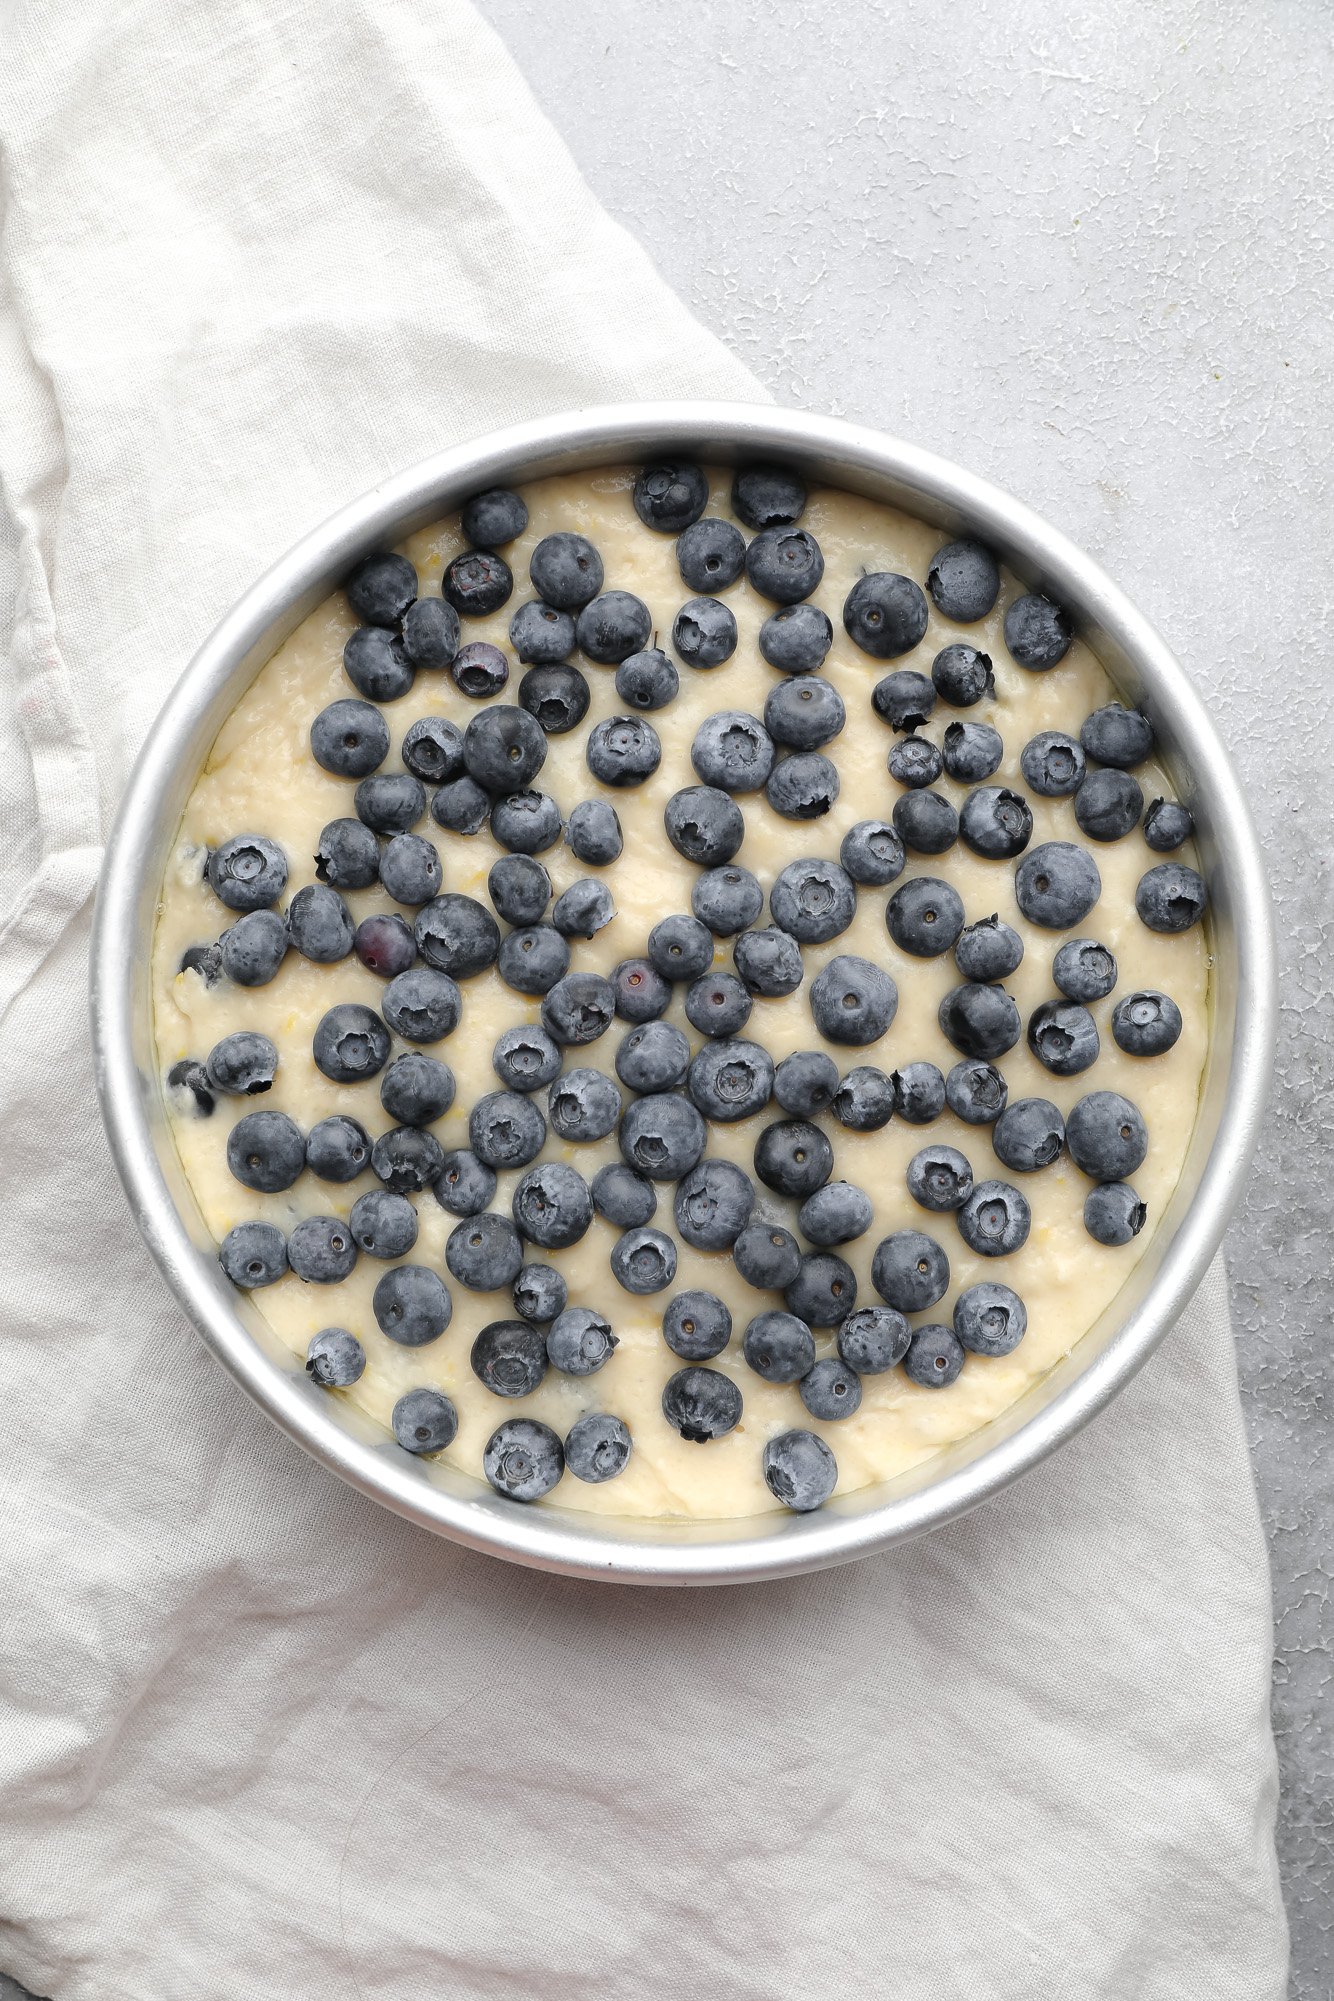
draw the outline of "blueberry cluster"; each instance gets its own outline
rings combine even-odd
[[[531,552],[532,596],[512,613],[508,637],[523,672],[511,703],[506,653],[464,636],[464,621],[507,605],[515,580],[502,551],[528,526],[525,502],[504,489],[475,496],[461,516],[470,547],[446,567],[440,598],[419,596],[414,566],[394,553],[370,558],[346,585],[359,619],[343,656],[355,696],[333,701],[311,723],[311,752],[324,770],[355,783],[352,812],[321,832],[315,882],[279,909],[288,857],[264,834],[236,834],[208,854],[206,881],[237,921],[183,961],[202,978],[258,988],[274,978],[289,951],[325,965],[353,956],[385,982],[379,1006],[335,1003],[315,1028],[313,1061],[336,1084],[376,1083],[386,1131],[339,1114],[303,1132],[286,1113],[259,1109],[240,1118],[227,1139],[230,1172],[255,1192],[285,1191],[305,1169],[330,1184],[375,1177],[348,1216],[237,1224],[220,1247],[222,1268],[237,1286],[339,1282],[363,1256],[385,1262],[372,1310],[387,1339],[414,1348],[439,1339],[454,1312],[446,1278],[410,1258],[425,1190],[454,1218],[444,1262],[455,1284],[513,1301],[473,1342],[472,1371],[499,1398],[527,1396],[552,1368],[572,1378],[596,1374],[618,1345],[609,1321],[569,1298],[557,1266],[529,1258],[578,1243],[597,1214],[620,1231],[610,1270],[631,1295],[667,1294],[663,1339],[682,1364],[663,1391],[663,1415],[685,1440],[708,1443],[741,1422],[742,1391],[710,1363],[732,1338],[729,1308],[707,1290],[675,1292],[677,1245],[653,1220],[668,1185],[676,1236],[696,1250],[728,1254],[747,1284],[780,1298],[744,1327],[741,1356],[764,1381],[794,1385],[809,1416],[827,1423],[857,1411],[863,1377],[897,1368],[926,1388],[954,1382],[966,1356],[1010,1353],[1027,1326],[1023,1301],[1003,1284],[971,1285],[946,1324],[910,1325],[948,1292],[950,1259],[932,1235],[905,1228],[879,1242],[871,1266],[879,1304],[858,1307],[856,1275],[838,1250],[871,1229],[871,1197],[838,1177],[822,1113],[858,1133],[953,1114],[989,1134],[1002,1167],[1029,1175],[1067,1153],[1092,1182],[1084,1221],[1100,1244],[1126,1244],[1146,1219],[1129,1179],[1148,1151],[1143,1116],[1119,1093],[1092,1090],[1065,1117],[1045,1098],[1010,1101],[998,1061],[1021,1040],[1054,1076],[1084,1073],[1101,1047],[1090,1005],[1116,986],[1116,961],[1095,938],[1073,937],[1054,958],[1055,993],[1024,1021],[1003,983],[1024,958],[1023,939],[996,915],[969,923],[957,890],[940,877],[902,877],[909,855],[941,856],[956,844],[1013,867],[1017,907],[1037,927],[1073,931],[1098,903],[1102,882],[1091,850],[1068,840],[1030,846],[1034,815],[1022,792],[992,783],[1005,747],[990,723],[951,719],[939,746],[922,733],[939,704],[970,711],[996,694],[993,661],[975,646],[946,645],[927,674],[901,667],[874,684],[869,707],[892,731],[886,769],[900,789],[889,820],[858,821],[833,859],[812,855],[785,866],[768,891],[737,858],[746,832],[738,797],[759,793],[786,818],[818,820],[839,796],[838,768],[823,752],[847,723],[844,700],[819,671],[834,640],[830,617],[810,600],[825,571],[799,479],[777,466],[740,469],[731,503],[752,536],[705,514],[709,484],[697,465],[664,463],[641,472],[632,499],[644,526],[673,537],[687,599],[671,626],[674,653],[687,671],[712,672],[737,650],[737,620],[718,594],[741,578],[773,605],[757,643],[778,678],[759,716],[720,707],[694,735],[694,783],[667,801],[665,836],[697,869],[689,911],[665,916],[608,978],[574,960],[616,913],[606,880],[583,875],[557,896],[541,855],[563,840],[585,868],[606,870],[623,852],[619,816],[604,797],[565,806],[536,787],[551,736],[574,730],[590,708],[589,682],[570,654],[614,671],[625,710],[588,732],[590,773],[608,788],[637,787],[659,767],[662,743],[645,715],[671,705],[681,681],[640,598],[605,586],[601,554],[582,534],[550,533]],[[756,1000],[795,993],[806,979],[802,950],[847,932],[863,889],[887,889],[886,933],[910,959],[953,955],[959,978],[938,1011],[958,1063],[840,1069],[824,1047],[774,1060],[746,1031]],[[1072,736],[1044,730],[1018,760],[1031,794],[1071,798],[1077,827],[1091,842],[1121,841],[1141,825],[1148,846],[1169,855],[1192,833],[1187,809],[1145,796],[1133,773],[1154,748],[1146,717],[1111,703]],[[921,643],[930,611],[971,624],[994,609],[1001,575],[988,550],[960,540],[937,552],[925,583],[885,572],[861,576],[842,606],[845,633],[872,660],[894,660]],[[563,1476],[602,1482],[625,1468],[633,1441],[621,1418],[593,1410],[565,1437],[526,1417],[500,1424],[483,1455],[488,1480],[513,1499],[538,1499]],[[908,1193],[982,1257],[1011,1254],[1030,1234],[1030,1204],[1011,1181],[982,1178],[956,1147],[925,1145],[908,1168]],[[429,1129],[455,1102],[454,1072],[432,1052],[459,1027],[466,981],[491,967],[540,1014],[495,1039],[496,1088],[468,1110],[468,1147],[446,1152]],[[824,1044],[853,1050],[877,1042],[894,1020],[899,993],[884,966],[838,952],[807,987],[812,1025]],[[254,1096],[273,1086],[279,1055],[268,1037],[246,1029],[169,1073],[204,1116],[220,1094]],[[818,1434],[795,1428],[765,1444],[761,1470],[775,1497],[799,1512],[821,1505],[838,1479],[834,1454]],[[1041,673],[1062,660],[1073,634],[1060,607],[1029,594],[1005,613],[1005,645],[1020,668]],[[402,737],[402,770],[383,770],[391,742],[383,710],[432,670],[481,705],[465,726],[427,714]],[[1203,915],[1206,890],[1194,870],[1170,860],[1142,876],[1135,907],[1151,930],[1181,932]],[[468,837],[485,825],[505,852],[490,871],[487,903],[446,889],[439,848],[418,829],[428,816],[449,833]],[[1117,1002],[1110,1027],[1120,1048],[1146,1058],[1173,1047],[1183,1022],[1169,995],[1140,990]],[[392,1430],[405,1451],[434,1455],[455,1438],[458,1412],[441,1390],[422,1386],[397,1402]],[[322,1386],[347,1387],[367,1364],[356,1334],[329,1326],[311,1340],[306,1368]],[[758,1116],[774,1102],[782,1114],[759,1132],[751,1174],[707,1153],[710,1127]],[[588,1179],[543,1149],[615,1136],[623,1159]],[[378,886],[397,907],[354,920],[343,893]],[[755,1183],[796,1205],[797,1236],[771,1219]],[[618,1024],[612,1076],[578,1058]],[[518,1171],[508,1217],[489,1207],[505,1170]],[[700,1049],[664,1016],[678,990]],[[959,808],[936,786],[942,774],[970,787]],[[834,1330],[836,1354],[817,1360],[816,1330]]]

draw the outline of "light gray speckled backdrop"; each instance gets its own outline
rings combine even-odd
[[[918,0],[635,0],[553,7],[548,0],[481,0],[602,200],[645,244],[675,288],[785,402],[863,419],[964,461],[1036,505],[1099,558],[1155,621],[1205,691],[1248,782],[1275,882],[1284,972],[1277,1088],[1261,1159],[1228,1242],[1244,1392],[1272,1553],[1277,1605],[1276,1725],[1285,1781],[1281,1847],[1294,1938],[1293,2001],[1327,2001],[1334,1989],[1334,1843],[1330,1599],[1334,1458],[1329,1432],[1332,1125],[1334,1118],[1334,864],[1328,775],[1334,760],[1331,593],[1334,255],[1334,19],[1320,0],[1088,6],[1085,0]]]

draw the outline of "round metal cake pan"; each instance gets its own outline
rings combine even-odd
[[[443,452],[377,486],[307,535],[241,598],[188,664],[142,747],[110,839],[97,901],[92,952],[93,1031],[99,1092],[112,1150],[141,1232],[185,1312],[221,1360],[277,1424],[334,1472],[409,1520],[477,1549],[549,1572],[648,1584],[728,1583],[793,1574],[880,1551],[941,1524],[997,1494],[1092,1420],[1145,1362],[1179,1313],[1215,1252],[1246,1175],[1267,1095],[1275,1020],[1274,944],[1267,885],[1245,797],[1198,693],[1161,639],[1098,565],[1027,507],[958,466],[863,426],[764,406],[690,402],[599,407],[517,426]],[[839,486],[989,544],[1024,583],[1063,602],[1123,697],[1148,711],[1178,793],[1191,807],[1211,899],[1211,1042],[1195,1130],[1180,1184],[1141,1260],[1102,1318],[1048,1376],[987,1427],[891,1482],[837,1498],[816,1515],[657,1523],[577,1514],[550,1502],[524,1509],[443,1464],[411,1459],[361,1413],[314,1387],[254,1308],[225,1281],[171,1141],[153,1043],[150,940],[166,864],[193,781],[224,719],[280,644],[369,551],[402,541],[481,488],[670,454],[720,462],[779,457],[813,480]]]

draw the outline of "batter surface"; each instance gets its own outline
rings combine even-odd
[[[1093,654],[1079,641],[1046,673],[1021,670],[1004,645],[1003,612],[1023,588],[1006,574],[995,610],[982,622],[953,626],[933,605],[922,644],[900,659],[871,660],[843,632],[846,593],[864,572],[897,571],[924,583],[941,531],[856,496],[817,488],[800,521],[824,551],[825,573],[811,600],[828,612],[836,635],[821,672],[842,694],[849,720],[824,753],[838,764],[842,792],[824,819],[784,819],[759,792],[740,796],[747,834],[737,858],[767,889],[785,864],[808,855],[836,860],[843,833],[861,819],[889,818],[900,789],[885,767],[895,737],[870,706],[874,684],[893,669],[929,670],[938,651],[956,641],[984,649],[994,663],[996,697],[962,712],[941,702],[920,734],[939,744],[950,721],[988,721],[1004,736],[1004,758],[990,784],[1013,786],[1033,808],[1033,840],[1087,845],[1102,872],[1101,900],[1074,932],[1038,930],[1017,910],[1013,861],[987,861],[959,842],[940,856],[913,855],[890,888],[860,888],[851,929],[827,944],[803,946],[803,986],[785,999],[757,999],[743,1035],[781,1057],[820,1046],[808,1003],[811,980],[836,953],[859,953],[893,974],[900,1004],[886,1035],[866,1048],[831,1049],[842,1070],[929,1060],[946,1072],[960,1059],[936,1021],[941,998],[961,981],[952,953],[924,960],[899,951],[886,933],[886,899],[913,876],[944,877],[961,895],[968,923],[997,913],[1023,935],[1026,956],[1005,984],[1024,1017],[1055,994],[1050,962],[1071,935],[1099,939],[1118,959],[1118,986],[1090,1007],[1102,1036],[1099,1061],[1080,1076],[1055,1077],[1021,1043],[998,1061],[1014,1100],[1041,1096],[1065,1111],[1090,1090],[1120,1091],[1143,1111],[1149,1154],[1133,1178],[1149,1223],[1128,1246],[1104,1248],[1083,1227],[1089,1181],[1065,1154],[1039,1173],[1013,1174],[994,1157],[990,1130],[953,1116],[859,1134],[820,1114],[835,1153],[834,1178],[857,1184],[875,1203],[871,1228],[838,1251],[857,1273],[859,1306],[878,1302],[869,1274],[874,1247],[891,1231],[921,1228],[946,1249],[952,1270],[948,1294],[913,1322],[947,1322],[957,1294],[981,1279],[1012,1286],[1028,1307],[1026,1338],[1006,1357],[971,1355],[949,1388],[918,1388],[900,1369],[866,1377],[857,1414],[835,1423],[812,1420],[793,1386],[762,1381],[740,1353],[746,1322],[783,1301],[746,1285],[727,1254],[704,1254],[679,1241],[678,1275],[665,1293],[640,1298],[621,1289],[608,1265],[619,1231],[598,1218],[574,1248],[529,1255],[559,1267],[573,1303],[594,1306],[609,1319],[620,1344],[599,1373],[578,1379],[550,1370],[538,1390],[515,1403],[493,1396],[471,1372],[468,1353],[481,1327],[514,1314],[508,1291],[476,1294],[447,1277],[444,1244],[457,1221],[427,1191],[415,1197],[420,1234],[408,1259],[444,1274],[454,1299],[452,1325],[428,1347],[397,1347],[379,1331],[370,1301],[386,1265],[366,1255],[339,1285],[312,1285],[290,1275],[252,1295],[261,1313],[298,1355],[328,1325],[350,1328],[366,1347],[367,1369],[345,1394],[387,1427],[395,1400],[416,1384],[442,1389],[458,1408],[458,1434],[444,1458],[481,1478],[483,1446],[503,1419],[537,1416],[563,1436],[585,1410],[613,1412],[631,1428],[635,1448],[624,1474],[599,1486],[566,1476],[550,1498],[564,1508],[638,1516],[736,1517],[776,1508],[760,1472],[764,1441],[796,1426],[821,1434],[837,1456],[840,1494],[899,1473],[996,1418],[1071,1349],[1111,1301],[1149,1245],[1188,1151],[1206,1051],[1209,956],[1204,927],[1161,936],[1137,917],[1136,883],[1158,861],[1138,829],[1116,842],[1085,842],[1068,799],[1033,796],[1020,775],[1019,752],[1042,729],[1072,733],[1115,693]],[[275,1086],[262,1098],[219,1097],[211,1117],[198,1117],[186,1093],[169,1093],[175,1142],[204,1217],[218,1239],[247,1218],[271,1221],[287,1234],[306,1215],[347,1215],[374,1175],[334,1186],[306,1172],[283,1194],[254,1194],[231,1176],[225,1153],[230,1126],[255,1109],[285,1110],[305,1131],[327,1115],[348,1113],[375,1136],[390,1127],[374,1081],[336,1085],[311,1060],[314,1027],[335,1002],[380,1003],[385,984],[354,957],[319,965],[291,950],[271,983],[250,990],[179,968],[186,949],[215,940],[233,919],[201,878],[206,852],[237,833],[265,833],[283,846],[291,869],[280,908],[316,876],[313,857],[322,827],[353,812],[354,782],[323,771],[310,754],[310,722],[330,702],[356,694],[343,671],[343,645],[357,623],[340,592],[315,611],[270,660],[218,735],[190,799],[163,891],[153,951],[157,1038],[163,1073],[239,1028],[262,1030],[280,1051]],[[719,595],[737,618],[735,655],[712,672],[680,665],[680,694],[648,717],[663,743],[660,768],[639,788],[608,790],[589,773],[584,746],[598,720],[626,712],[611,668],[573,657],[592,689],[588,716],[568,735],[552,735],[538,785],[567,813],[581,798],[608,798],[624,829],[623,855],[601,872],[581,864],[562,841],[541,856],[557,892],[581,877],[600,874],[614,894],[615,919],[591,941],[572,944],[571,969],[605,972],[642,952],[661,917],[689,910],[697,871],[665,838],[662,812],[672,793],[697,782],[689,755],[699,724],[723,708],[760,715],[779,674],[760,657],[756,634],[775,607],[742,578]],[[463,620],[463,640],[492,640],[511,660],[510,684],[497,699],[512,702],[521,671],[507,639],[511,614],[529,596],[529,553],[549,531],[578,530],[602,552],[606,590],[632,591],[648,605],[663,649],[688,590],[678,571],[674,538],[643,527],[630,503],[635,467],[548,479],[524,488],[529,526],[503,553],[515,576],[514,596],[494,615]],[[718,1294],[732,1311],[734,1336],[711,1366],[734,1378],[745,1401],[738,1428],[704,1446],[684,1441],[661,1414],[663,1384],[684,1364],[664,1344],[661,1315],[672,1293],[695,1286]],[[958,1147],[976,1176],[1016,1184],[1033,1209],[1029,1240],[1009,1257],[979,1258],[966,1247],[952,1217],[920,1209],[904,1183],[909,1160],[927,1143]],[[541,1002],[511,990],[494,967],[464,982],[460,1026],[428,1052],[449,1063],[459,1086],[453,1107],[432,1129],[444,1149],[467,1146],[468,1109],[499,1085],[490,1059],[502,1028],[538,1021]],[[1145,1059],[1122,1053],[1109,1029],[1116,1000],[1137,989],[1159,989],[1175,999],[1185,1025],[1173,1049]],[[445,888],[488,903],[487,873],[503,851],[486,830],[466,838],[425,819],[415,829],[439,846]],[[409,694],[384,706],[393,771],[404,732],[418,716],[446,715],[462,729],[479,709],[440,671],[419,673]],[[455,515],[403,543],[427,597],[464,543]],[[784,1113],[776,1104],[739,1124],[710,1123],[708,1155],[752,1168],[757,1133]],[[550,1132],[540,1159],[566,1159],[588,1179],[619,1156],[615,1135],[595,1145],[564,1145]],[[622,1022],[565,1061],[613,1073]],[[757,1183],[757,1214],[796,1230],[796,1205]],[[708,514],[731,520],[731,470],[711,472]],[[354,918],[395,907],[380,885],[345,895]],[[1135,769],[1147,800],[1175,795],[1152,761]],[[654,1225],[673,1236],[671,1184],[661,1185]],[[518,1171],[501,1175],[491,1208],[507,1217]],[[698,1049],[679,985],[667,1013]],[[943,776],[937,787],[959,806],[969,788]],[[834,1330],[815,1330],[818,1356],[835,1354]],[[718,939],[714,965],[731,970],[731,940]]]

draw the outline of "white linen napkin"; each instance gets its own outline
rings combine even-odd
[[[193,1337],[147,1259],[110,1166],[94,1104],[85,1016],[87,909],[105,828],[141,735],[192,648],[258,570],[333,506],[439,445],[545,409],[639,395],[763,396],[595,203],[495,38],[462,0],[193,0],[190,6],[13,0],[0,76],[5,212],[0,258],[0,610],[14,613],[0,712],[0,1128],[4,1133],[0,1663],[0,1964],[57,2001],[299,2001],[304,1997],[835,1997],[1268,2001],[1284,1991],[1285,1934],[1274,1863],[1268,1582],[1218,1269],[1142,1377],[1088,1433],[998,1502],[898,1554],[789,1583],[677,1595],[544,1579],[463,1552],[403,1523],[338,1483],[273,1430]]]

